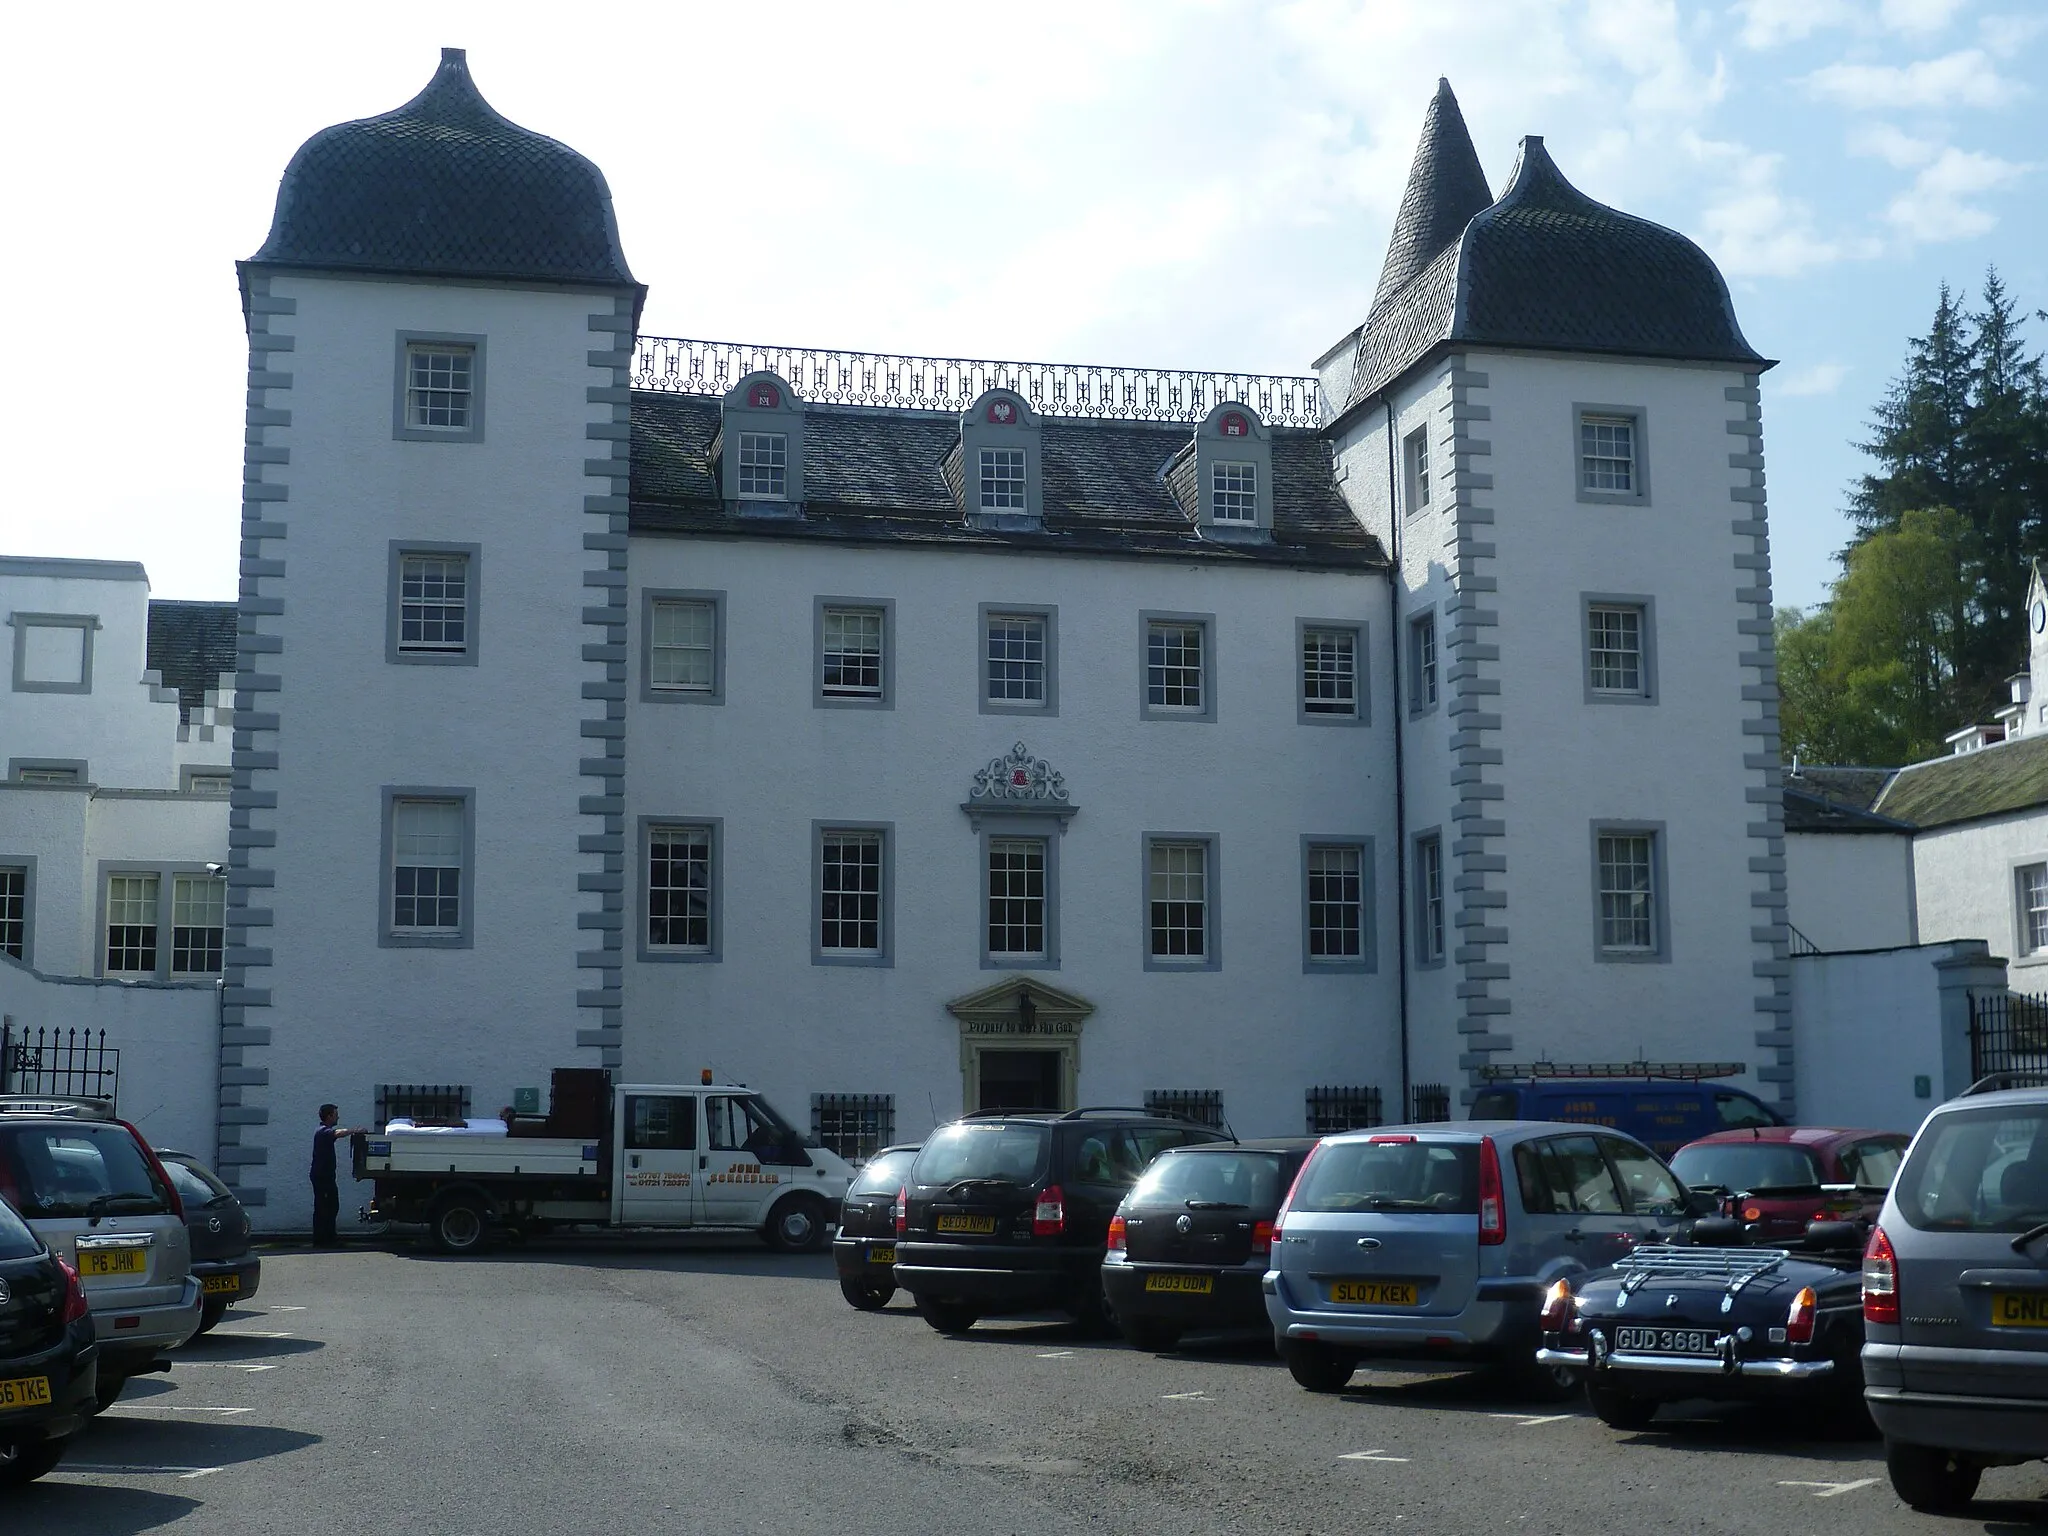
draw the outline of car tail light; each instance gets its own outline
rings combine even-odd
[[[1552,1284],[1545,1293],[1538,1324],[1545,1333],[1561,1333],[1567,1330],[1573,1312],[1574,1296],[1568,1281],[1561,1279]]]
[[[1895,1250],[1882,1227],[1875,1227],[1866,1250],[1862,1266],[1863,1315],[1866,1322],[1896,1326],[1901,1321]]]
[[[1501,1172],[1496,1146],[1492,1138],[1488,1136],[1481,1139],[1479,1151],[1478,1205],[1479,1217],[1479,1242],[1481,1246],[1503,1245],[1506,1237],[1505,1210]]]
[[[1812,1287],[1803,1287],[1795,1296],[1788,1313],[1785,1332],[1787,1342],[1796,1345],[1804,1345],[1812,1343],[1817,1319],[1817,1296]]]
[[[1261,1220],[1254,1225],[1251,1241],[1251,1252],[1253,1256],[1269,1256],[1279,1228],[1275,1222]]]
[[[167,1172],[147,1141],[133,1125],[127,1122],[119,1122],[133,1138],[159,1183],[161,1191],[168,1204],[169,1213],[182,1222],[185,1215],[183,1202]]]
[[[1114,1215],[1108,1227],[1107,1248],[1111,1253],[1124,1253],[1127,1247],[1127,1231],[1125,1219],[1122,1214]]]
[[[896,1235],[900,1237],[907,1232],[907,1185],[900,1188],[893,1207],[893,1224]]]
[[[62,1303],[62,1322],[67,1325],[86,1318],[89,1314],[89,1307],[78,1271],[69,1261],[59,1257],[57,1261],[64,1274],[65,1288]]]
[[[1060,1185],[1051,1185],[1041,1192],[1034,1207],[1032,1221],[1032,1236],[1037,1237],[1057,1237],[1063,1235],[1065,1226],[1064,1196]]]
[[[1311,1166],[1322,1151],[1324,1143],[1319,1142],[1310,1151],[1292,1180],[1289,1189],[1271,1226],[1271,1243],[1276,1244],[1281,1237],[1285,1219],[1295,1194],[1300,1190]]]

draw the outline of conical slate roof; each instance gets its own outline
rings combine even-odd
[[[1449,80],[1442,78],[1425,113],[1421,134],[1397,216],[1373,304],[1375,312],[1457,238],[1470,220],[1493,202],[1492,195]]]
[[[470,78],[463,50],[450,48],[426,88],[396,111],[324,129],[299,148],[283,176],[270,235],[252,262],[259,264],[419,275],[573,283],[634,284],[618,238],[608,186],[597,166],[565,145],[508,121],[487,104]]]

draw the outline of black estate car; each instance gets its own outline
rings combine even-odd
[[[0,1199],[0,1487],[24,1484],[43,1476],[57,1465],[69,1439],[96,1410],[98,1348],[95,1328],[78,1274],[62,1259],[54,1255],[5,1201]]]
[[[1062,1115],[1006,1112],[976,1114],[941,1127],[924,1143],[898,1199],[896,1283],[911,1292],[928,1324],[943,1333],[963,1333],[985,1314],[1065,1310],[1086,1328],[1106,1324],[1100,1274],[1111,1216],[1154,1157],[1175,1147],[1224,1139],[1207,1127],[1134,1109],[1083,1108]]]
[[[229,1307],[256,1295],[261,1280],[261,1260],[251,1249],[251,1222],[231,1190],[191,1153],[158,1148],[157,1155],[182,1200],[191,1251],[191,1274],[200,1281],[203,1294],[202,1320],[198,1332],[204,1334],[218,1324]]]
[[[857,1170],[842,1203],[833,1249],[842,1292],[849,1304],[861,1310],[878,1310],[886,1305],[898,1287],[893,1273],[896,1257],[894,1215],[895,1202],[919,1149],[915,1143],[881,1149]]]
[[[1185,1331],[1270,1327],[1260,1282],[1268,1266],[1276,1214],[1315,1141],[1314,1137],[1202,1144],[1168,1151],[1152,1164],[1123,1201],[1110,1224],[1101,1285],[1118,1326],[1132,1346],[1153,1352],[1174,1349]]]

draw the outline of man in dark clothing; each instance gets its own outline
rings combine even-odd
[[[310,1175],[313,1188],[314,1212],[314,1245],[324,1247],[339,1246],[336,1226],[340,1202],[337,1180],[336,1140],[357,1134],[354,1129],[338,1127],[338,1106],[329,1102],[319,1107],[319,1127],[315,1131]]]

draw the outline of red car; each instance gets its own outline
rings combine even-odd
[[[1724,1213],[1758,1227],[1757,1236],[1769,1239],[1802,1237],[1809,1222],[1819,1219],[1876,1219],[1911,1138],[1903,1134],[1868,1130],[1783,1126],[1763,1126],[1714,1133],[1686,1145],[1671,1159],[1671,1169],[1688,1187],[1724,1196]]]

